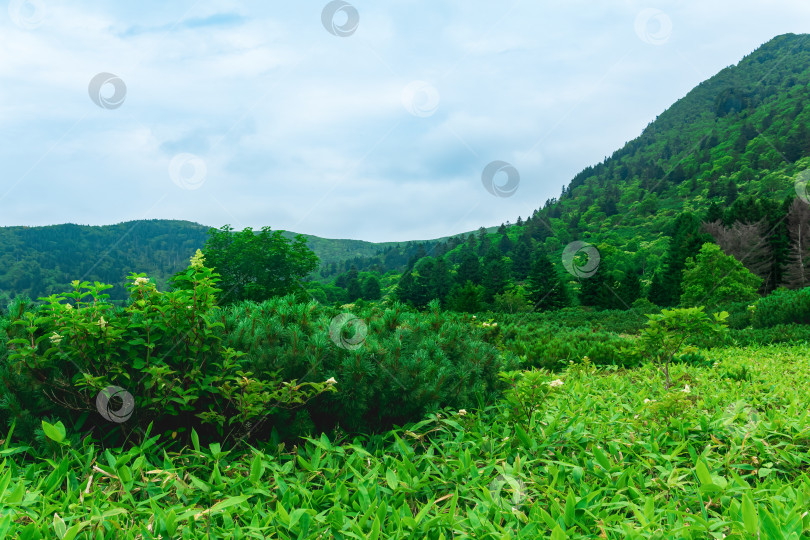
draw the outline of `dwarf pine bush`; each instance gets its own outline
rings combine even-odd
[[[318,429],[328,429],[336,425],[351,431],[373,431],[418,420],[428,411],[441,407],[474,407],[481,401],[493,400],[498,393],[498,371],[516,366],[514,355],[502,353],[482,339],[482,332],[464,323],[458,315],[441,312],[435,302],[427,313],[409,312],[399,303],[383,308],[354,307],[352,312],[319,305],[315,302],[301,303],[291,295],[271,299],[260,303],[246,302],[223,308],[221,316],[223,345],[244,351],[248,368],[258,376],[275,376],[302,381],[319,381],[335,378],[337,392],[314,399],[305,408]]]

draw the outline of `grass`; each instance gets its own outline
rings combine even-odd
[[[165,452],[158,436],[128,450],[102,451],[86,442],[82,448],[55,447],[51,456],[33,456],[26,447],[0,446],[0,538],[446,538],[810,538],[810,476],[810,428],[807,390],[810,386],[810,345],[753,347],[705,351],[714,367],[672,366],[674,388],[668,392],[656,367],[647,365],[630,370],[600,369],[580,364],[546,378],[564,381],[525,414],[504,402],[480,411],[445,411],[381,436],[337,442],[324,436],[306,440],[294,448],[270,447],[224,451],[217,445]]]

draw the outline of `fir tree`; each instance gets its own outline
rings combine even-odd
[[[535,259],[528,277],[529,285],[529,298],[536,310],[545,311],[559,309],[571,305],[570,296],[565,283],[561,280],[557,270],[545,254],[541,252]]]

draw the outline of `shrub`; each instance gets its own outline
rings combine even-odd
[[[778,289],[768,296],[757,301],[753,311],[753,325],[757,328],[765,328],[777,325],[794,323],[799,324],[810,324],[810,287],[798,290]]]
[[[712,317],[705,313],[703,307],[664,310],[660,314],[648,315],[647,327],[642,331],[637,345],[639,353],[657,363],[663,363],[667,389],[670,385],[669,365],[677,355],[695,353],[697,345],[709,345],[724,334],[727,329],[724,321],[729,316],[725,311]]]
[[[523,324],[513,323],[504,326],[496,342],[502,349],[511,351],[523,358],[526,366],[555,370],[563,368],[571,361],[578,361],[587,356],[594,365],[606,365],[631,366],[638,363],[638,358],[635,354],[626,352],[633,347],[633,338],[619,336],[614,333],[598,330],[589,326],[572,328],[556,324]]]
[[[755,345],[767,345],[779,343],[793,343],[810,342],[810,325],[790,324],[782,324],[767,328],[747,328],[730,332],[730,336],[736,346],[743,347],[747,347]]]
[[[125,308],[116,308],[107,302],[108,295],[103,293],[110,285],[73,281],[73,292],[48,297],[45,304],[33,312],[22,306],[11,315],[13,328],[8,344],[10,351],[7,375],[11,375],[16,388],[26,389],[19,395],[17,413],[33,408],[36,415],[51,414],[86,425],[101,434],[116,432],[127,435],[152,423],[161,430],[184,432],[192,427],[221,439],[229,435],[246,435],[249,423],[279,408],[295,406],[333,386],[322,382],[298,385],[273,378],[259,379],[243,368],[239,351],[222,347],[217,334],[216,275],[203,265],[202,255],[198,250],[188,270],[174,277],[175,291],[162,293],[142,274],[129,276],[130,305]],[[26,403],[28,389],[40,396]],[[66,411],[75,411],[73,418],[64,416]]]
[[[467,317],[440,311],[436,300],[431,303],[429,312],[412,312],[399,303],[384,307],[343,306],[343,312],[311,302],[302,304],[290,296],[271,299],[260,303],[246,302],[224,308],[221,316],[223,341],[226,346],[245,350],[249,368],[259,376],[276,372],[281,378],[305,381],[318,381],[333,377],[337,382],[338,393],[322,396],[309,403],[306,409],[318,429],[327,430],[338,424],[348,431],[375,431],[421,419],[425,413],[442,407],[465,408],[476,406],[482,401],[493,401],[499,394],[498,371],[518,366],[514,356],[500,353],[495,347],[483,341],[484,328],[468,324]]]

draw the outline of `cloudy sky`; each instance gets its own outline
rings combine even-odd
[[[0,161],[0,225],[105,224],[148,218],[186,219],[212,226],[269,226],[326,237],[387,241],[441,237],[526,216],[554,196],[581,169],[610,155],[695,85],[776,35],[810,29],[810,3],[805,0],[714,0],[679,2],[640,2],[625,0],[504,1],[438,0],[247,2],[204,0],[117,2],[14,0],[0,8]]]

